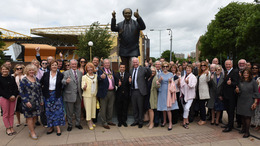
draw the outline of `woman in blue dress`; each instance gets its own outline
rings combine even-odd
[[[169,125],[168,130],[172,130],[172,116],[171,111],[177,109],[178,109],[178,105],[177,101],[174,102],[171,107],[167,107],[167,100],[168,86],[169,82],[172,82],[172,78],[174,77],[172,73],[167,71],[169,70],[169,64],[168,62],[164,62],[162,63],[162,67],[163,73],[162,71],[159,75],[159,80],[156,82],[158,82],[162,85],[161,86],[159,89],[158,99],[157,108],[158,111],[163,111],[163,124],[160,126],[164,127],[166,124],[166,114],[167,112],[169,123]]]
[[[51,128],[47,131],[47,134],[50,134],[54,132],[54,127],[56,127],[57,131],[57,136],[61,136],[61,131],[60,126],[66,125],[65,124],[64,109],[62,97],[62,84],[63,74],[57,71],[58,66],[58,62],[53,60],[50,64],[50,71],[44,73],[44,74],[41,80],[43,95],[44,97],[47,121],[47,126]]]
[[[25,118],[26,118],[29,130],[29,135],[33,140],[37,140],[38,138],[36,134],[34,129],[34,125],[36,121],[36,117],[39,116],[40,116],[40,105],[43,105],[43,98],[42,93],[41,86],[38,79],[36,78],[37,70],[36,66],[32,65],[34,64],[30,64],[25,67],[24,71],[26,75],[27,76],[23,78],[20,83],[20,94],[22,101],[22,107],[24,114]]]

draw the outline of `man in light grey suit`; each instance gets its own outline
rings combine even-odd
[[[64,99],[63,97],[65,104],[66,102],[66,110],[68,122],[68,126],[67,131],[71,131],[72,129],[72,122],[73,114],[75,114],[76,120],[76,127],[79,129],[83,129],[81,125],[80,124],[81,104],[82,96],[81,84],[82,74],[77,68],[77,64],[78,64],[77,60],[73,59],[70,62],[71,69],[64,72],[64,77],[62,81],[62,83],[64,86],[64,95],[63,93]]]
[[[146,94],[147,96],[147,85],[146,83],[151,74],[151,72],[150,68],[146,68],[141,66],[139,66],[139,62],[138,58],[135,57],[132,59],[133,69],[130,70],[130,74],[129,83],[131,83],[131,98],[133,107],[134,115],[134,119],[135,119],[134,123],[131,124],[131,126],[135,126],[138,125],[138,128],[142,128],[143,124],[143,114],[144,116],[143,110],[144,98]]]

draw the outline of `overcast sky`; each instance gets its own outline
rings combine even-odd
[[[1,7],[0,12],[0,27],[4,28],[25,34],[30,35],[30,28],[39,28],[65,26],[89,25],[97,21],[102,24],[106,24],[110,23],[112,15],[111,14],[114,9],[116,12],[117,23],[123,20],[122,11],[125,8],[130,8],[134,11],[138,10],[146,25],[146,29],[144,32],[150,40],[151,48],[151,57],[159,57],[159,31],[149,31],[152,29],[163,30],[161,33],[161,52],[170,49],[170,39],[169,32],[165,29],[170,28],[173,30],[173,51],[177,53],[184,53],[186,57],[191,51],[195,51],[196,44],[200,36],[204,34],[207,28],[207,26],[221,7],[224,7],[229,4],[233,0],[189,0],[185,1],[177,0],[130,0],[126,1],[118,0],[1,0],[0,3]],[[253,0],[235,0],[241,2],[253,2]],[[135,19],[134,16],[131,18]]]

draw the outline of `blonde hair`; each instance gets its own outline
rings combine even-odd
[[[25,67],[23,64],[16,64],[13,70],[15,72],[16,72],[16,68],[19,66],[21,66],[23,71]]]
[[[32,64],[28,64],[24,69],[24,74],[27,75],[28,75],[29,70],[34,70],[35,72],[35,76],[37,73],[37,67],[36,66]]]
[[[162,67],[163,66],[166,64],[168,67],[169,65],[169,63],[165,61],[162,63]]]
[[[35,63],[33,62],[40,64],[40,63],[37,59],[33,59],[31,62],[31,63]]]
[[[155,70],[155,77],[157,73],[156,71],[156,67],[153,66],[152,65],[150,69],[153,70]]]
[[[87,69],[87,67],[89,67],[93,68],[93,72],[97,72],[96,71],[94,64],[90,62],[88,62],[85,67],[86,72],[88,72]]]

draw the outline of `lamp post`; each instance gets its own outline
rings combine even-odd
[[[169,30],[170,40],[170,61],[172,61],[172,30],[170,29],[166,29]]]
[[[159,44],[160,54],[161,56],[161,31],[164,31],[161,29],[150,29],[150,31],[159,31]]]
[[[92,49],[93,43],[94,42],[90,41],[89,40],[88,45],[90,48],[90,62],[92,62]]]

